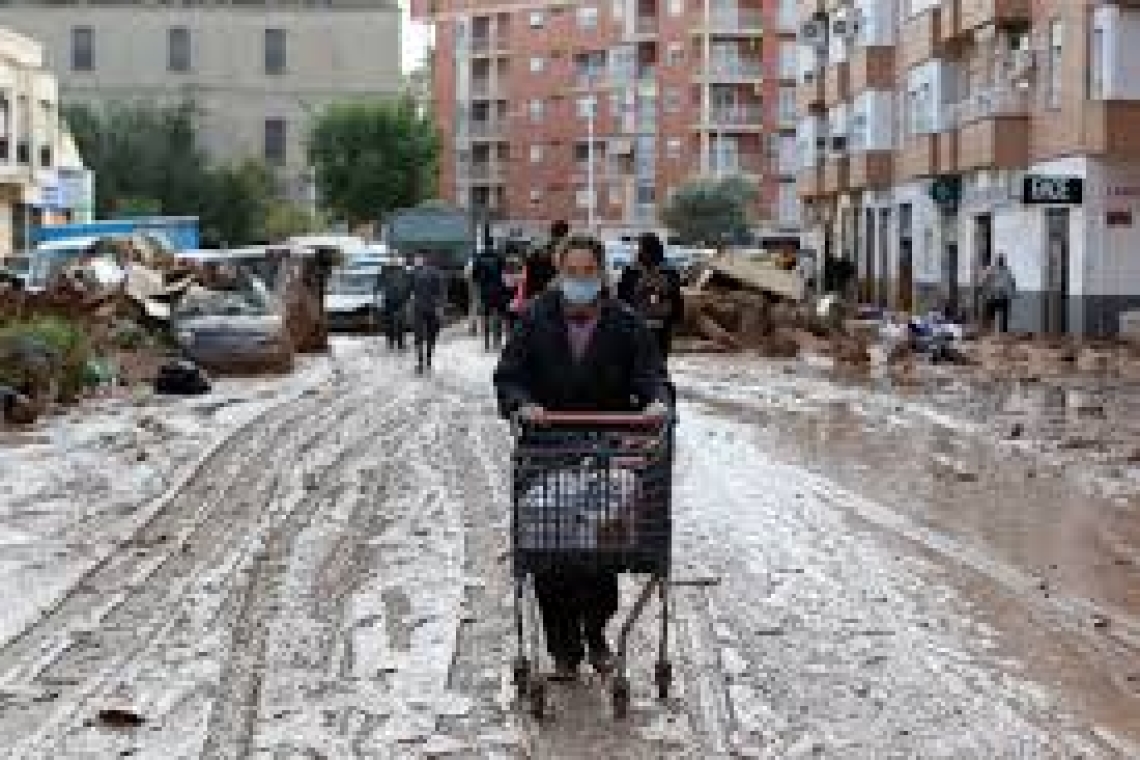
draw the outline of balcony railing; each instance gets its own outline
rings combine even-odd
[[[759,61],[737,60],[739,61],[728,61],[712,62],[701,69],[701,75],[706,78],[737,79],[763,79],[764,68]]]
[[[707,120],[707,124],[727,126],[753,126],[760,127],[763,116],[761,108],[757,105],[739,105],[737,106],[727,106],[715,107],[710,110]]]
[[[638,34],[656,34],[658,29],[658,21],[655,16],[641,15],[636,18],[635,23],[635,29]]]
[[[478,54],[484,54],[506,49],[506,41],[505,36],[501,34],[492,33],[474,35],[471,39],[471,52]]]
[[[971,94],[968,98],[955,105],[952,110],[954,125],[959,126],[991,118],[1027,115],[1030,103],[1029,91],[1001,87],[990,89],[980,90]]]
[[[490,78],[474,78],[471,84],[471,91],[474,96],[481,97],[491,96],[499,90],[499,85],[497,80]]]
[[[712,12],[705,27],[711,31],[722,32],[754,31],[763,29],[763,14],[759,9],[742,8],[738,9],[719,9]]]
[[[723,155],[718,156],[715,151],[707,157],[707,168],[698,162],[692,167],[696,171],[701,171],[710,175],[730,176],[734,175],[761,176],[766,172],[769,164],[765,155],[758,152],[752,152]]]
[[[470,164],[468,168],[468,175],[472,180],[495,181],[501,181],[505,173],[505,166],[503,162],[495,161],[478,161]]]
[[[469,132],[472,137],[493,137],[504,134],[507,130],[507,123],[505,119],[493,119],[489,120],[474,120],[469,123]]]

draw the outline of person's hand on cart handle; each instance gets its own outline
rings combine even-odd
[[[667,418],[670,414],[670,408],[663,402],[659,400],[651,403],[645,408],[644,413],[646,416],[658,419],[662,419]]]
[[[545,409],[541,406],[537,404],[530,403],[521,405],[516,412],[516,417],[519,422],[532,423],[536,422],[542,418],[545,413]]]

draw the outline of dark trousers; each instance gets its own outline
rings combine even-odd
[[[390,349],[397,349],[401,350],[404,348],[405,338],[404,309],[396,309],[387,312],[385,329],[387,340],[387,344]]]
[[[661,357],[664,360],[668,358],[671,348],[671,343],[672,331],[670,327],[661,327],[659,328],[650,328],[653,334],[657,344]]]
[[[440,325],[438,316],[433,312],[421,312],[415,314],[413,320],[414,341],[416,346],[418,366],[422,368],[430,367],[436,341],[439,331]]]
[[[605,637],[605,627],[618,608],[618,582],[616,573],[581,569],[567,569],[536,573],[535,588],[545,631],[548,651],[556,663],[573,667],[581,663],[588,649],[593,652],[609,652]]]
[[[991,299],[987,304],[987,308],[990,322],[995,325],[1000,333],[1008,333],[1009,327],[1010,299],[1007,298]]]

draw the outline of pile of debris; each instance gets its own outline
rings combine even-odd
[[[814,301],[808,299],[804,280],[799,272],[781,265],[777,260],[763,257],[724,257],[711,261],[698,276],[694,286],[685,290],[685,318],[680,333],[683,338],[698,339],[697,348],[718,351],[754,351],[771,358],[794,358],[803,353],[830,356],[840,365],[865,365],[870,363],[869,343],[863,337],[848,330],[848,310],[840,299],[831,295]]]

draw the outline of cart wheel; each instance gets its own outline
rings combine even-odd
[[[672,679],[672,666],[668,660],[657,663],[655,670],[655,680],[659,700],[665,700],[669,698]]]
[[[521,699],[526,697],[531,678],[531,672],[529,662],[526,657],[518,657],[514,660],[513,669],[513,684],[516,688],[517,696]]]
[[[628,678],[623,675],[614,677],[612,689],[613,707],[616,720],[623,720],[627,718],[629,712],[630,702],[630,686]]]
[[[541,678],[533,677],[526,688],[529,701],[529,710],[532,717],[537,720],[541,720],[545,717],[546,711],[546,698],[545,700],[546,687],[545,683]]]

